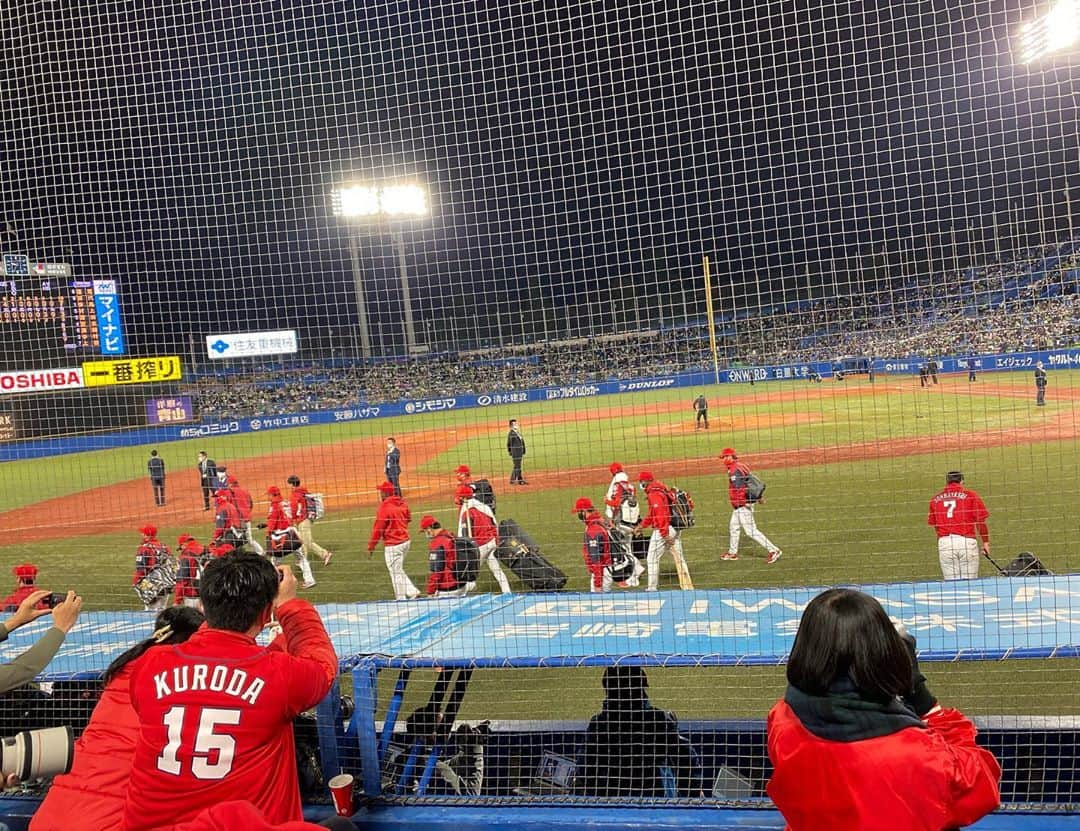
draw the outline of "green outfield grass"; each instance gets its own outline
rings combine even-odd
[[[990,507],[994,557],[1003,565],[1021,550],[1033,551],[1054,571],[1076,570],[1076,508],[1080,487],[1080,442],[1073,439],[1043,439],[1056,420],[1074,418],[1073,402],[1054,398],[1053,391],[1071,389],[1072,373],[1054,372],[1049,407],[1034,408],[1027,374],[980,375],[1004,394],[972,396],[953,378],[951,391],[921,390],[913,379],[880,377],[870,394],[819,397],[821,387],[797,382],[707,388],[714,430],[694,432],[689,404],[696,390],[653,392],[276,431],[161,445],[162,453],[189,478],[195,452],[203,447],[243,471],[241,460],[288,451],[290,464],[317,483],[320,471],[308,469],[312,449],[339,441],[396,434],[403,436],[406,489],[410,475],[408,434],[417,433],[450,449],[429,459],[418,472],[441,476],[463,461],[495,481],[500,517],[518,519],[569,578],[568,589],[588,589],[581,557],[581,525],[568,511],[577,496],[603,497],[602,470],[615,458],[634,470],[659,463],[681,463],[667,479],[691,492],[697,505],[698,525],[683,535],[687,558],[697,588],[887,582],[939,578],[933,532],[925,524],[927,500],[941,487],[944,471],[960,467]],[[766,503],[757,511],[759,525],[786,553],[777,565],[765,567],[762,552],[744,541],[740,561],[724,563],[717,558],[727,547],[728,506],[718,450],[733,444],[753,467],[755,455],[781,450],[914,440],[900,455],[823,464],[781,465],[761,470],[768,487]],[[126,532],[0,546],[4,566],[30,559],[41,567],[43,583],[54,589],[75,587],[93,609],[138,608],[129,581],[137,534]],[[936,686],[975,713],[1075,713],[1074,677],[1080,662],[1059,660],[953,665],[935,673]],[[600,700],[595,671],[480,672],[464,713],[469,717],[580,717]],[[5,509],[145,476],[147,446],[4,464]],[[657,701],[686,715],[761,715],[782,686],[782,670],[775,667],[656,672],[653,683]],[[317,527],[316,539],[338,553],[329,570],[316,565],[317,586],[305,595],[314,602],[386,599],[391,593],[380,552],[371,560],[364,551],[374,509],[333,509]],[[549,487],[512,489],[506,485],[505,419],[519,417],[529,443],[525,472],[541,471]],[[989,430],[1018,430],[1027,443],[977,448],[954,437]],[[454,515],[449,486],[445,496],[412,501],[413,517],[431,511],[449,524]],[[422,587],[427,566],[422,539],[417,539],[407,565],[413,580]],[[163,525],[160,536],[171,543],[184,530],[205,538],[207,526]],[[347,471],[359,490],[369,489],[380,471]],[[1016,676],[1030,679],[1034,693],[1020,697],[1007,692]],[[491,424],[491,428],[456,444],[455,430]],[[662,588],[677,588],[673,566],[662,562]],[[685,404],[676,413],[646,410],[669,401]],[[555,693],[569,682],[582,693],[569,699]],[[594,469],[586,486],[573,471]],[[485,569],[479,590],[495,588]],[[865,379],[846,382],[866,388]],[[984,561],[983,576],[994,573]]]

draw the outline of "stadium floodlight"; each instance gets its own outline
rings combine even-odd
[[[426,190],[416,183],[392,183],[381,185],[350,185],[334,191],[334,209],[336,214],[345,218],[372,219],[401,219],[427,216],[428,210]]]
[[[1019,31],[1020,62],[1027,64],[1072,48],[1080,41],[1080,0],[1060,0],[1042,17],[1025,24]]]
[[[426,190],[414,182],[392,182],[379,184],[352,184],[337,189],[331,194],[334,214],[346,219],[365,220],[378,223],[383,221],[392,222],[428,216],[428,199]],[[405,252],[405,240],[399,228],[394,228],[393,232],[403,299],[406,352],[409,356],[417,351]],[[360,328],[361,343],[363,357],[371,358],[371,348],[357,242],[354,234],[352,240],[352,265]]]

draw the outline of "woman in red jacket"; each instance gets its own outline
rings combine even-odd
[[[879,603],[867,594],[849,589],[829,589],[812,600],[804,612],[787,667],[788,689],[768,717],[768,753],[775,769],[766,789],[793,831],[941,831],[971,824],[998,806],[1001,768],[990,752],[975,745],[976,727],[956,710],[941,708],[926,686],[915,659],[914,638],[900,635]]]
[[[112,831],[121,827],[126,793],[139,727],[139,723],[129,699],[130,665],[151,647],[160,644],[177,644],[185,641],[203,624],[202,611],[186,606],[174,606],[163,611],[156,617],[154,635],[119,655],[111,664],[103,677],[104,691],[81,738],[76,742],[73,762],[70,773],[56,777],[30,824],[31,831],[67,831],[78,828]]]

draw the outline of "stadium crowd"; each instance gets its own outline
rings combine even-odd
[[[721,367],[833,360],[842,356],[924,358],[1056,348],[1080,342],[1079,256],[1064,247],[1024,251],[1020,257],[946,276],[907,277],[866,286],[838,287],[827,295],[737,313],[717,321],[717,349]],[[264,367],[252,372],[224,372],[198,377],[181,391],[194,396],[199,419],[272,415],[370,403],[574,384],[712,368],[708,326],[702,321],[646,331],[427,356],[416,360],[329,366],[317,363]]]

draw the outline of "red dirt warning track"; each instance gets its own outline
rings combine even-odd
[[[168,507],[156,509],[145,477],[88,490],[0,513],[6,543],[12,544],[129,531],[148,521],[171,526],[208,526],[211,513],[204,512],[192,458],[190,468],[179,468],[175,460],[168,478]],[[333,508],[376,505],[375,478],[383,466],[384,438],[373,437],[298,448],[240,460],[229,468],[260,502],[264,488],[296,472],[327,496]],[[1025,427],[813,447],[753,453],[753,467],[764,469],[824,464],[1080,438],[1076,420],[1064,413],[1036,430]],[[883,379],[876,385],[819,385],[749,393],[728,398],[712,412],[716,436],[731,429],[751,429],[821,421],[817,414],[756,414],[745,409],[768,403],[870,396],[899,389],[893,379]],[[470,438],[505,431],[505,421],[498,419],[441,430],[398,431],[398,442],[407,451],[407,470],[402,483],[411,499],[444,494],[449,502],[454,483],[449,469],[442,477],[411,472]],[[687,402],[631,403],[530,417],[529,430],[587,419],[593,422],[625,416],[686,414],[685,430],[693,429]],[[568,484],[603,485],[610,479],[606,466],[528,472],[531,490],[562,488]],[[974,385],[941,385],[940,391],[958,395],[1020,397],[1018,388],[981,382]],[[650,468],[665,478],[686,472],[688,465],[699,464],[704,473],[718,464],[712,454],[700,458],[649,462]],[[676,422],[647,427],[644,434],[671,434],[677,431]],[[1063,399],[1078,400],[1077,390],[1055,390]],[[505,472],[474,471],[501,480]]]

